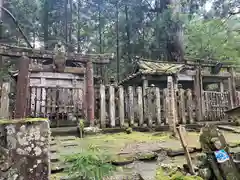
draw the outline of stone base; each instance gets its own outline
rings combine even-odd
[[[48,121],[45,119],[27,119],[25,120],[0,120],[0,180],[46,180],[50,179],[50,159],[49,155],[50,137],[50,129]]]

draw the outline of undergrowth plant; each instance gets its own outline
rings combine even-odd
[[[107,162],[110,162],[110,156],[100,151],[97,147],[93,146],[90,146],[87,150],[83,150],[81,153],[75,154],[68,156],[65,158],[65,162],[69,164],[69,166],[66,170],[71,180],[101,180],[105,177],[112,175],[112,173],[116,170],[114,166]]]

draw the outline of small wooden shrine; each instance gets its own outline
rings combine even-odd
[[[197,119],[200,121],[203,117],[205,111],[206,105],[205,101],[219,101],[214,99],[214,97],[208,100],[208,97],[205,97],[206,92],[213,91],[225,93],[226,97],[223,98],[228,100],[229,104],[228,105],[230,109],[237,105],[237,100],[236,81],[239,75],[235,71],[236,65],[231,64],[227,63],[209,62],[199,61],[201,62],[191,61],[186,61],[183,63],[172,62],[170,63],[162,61],[153,61],[141,59],[138,59],[133,66],[132,71],[127,77],[120,82],[120,85],[127,86],[141,86],[145,89],[155,86],[161,89],[167,88],[167,77],[172,76],[174,81],[174,85],[176,89],[180,88],[185,89],[191,89],[193,92],[193,97],[196,103]],[[209,89],[209,85],[215,84],[215,89]],[[216,106],[220,106],[220,102],[216,102]],[[147,91],[143,90],[143,96],[146,96],[145,92]]]
[[[14,118],[21,118],[30,116],[33,117],[49,117],[49,119],[56,123],[55,125],[59,126],[59,119],[66,123],[66,119],[72,121],[76,122],[78,118],[84,118],[88,119],[90,123],[94,121],[94,83],[93,64],[107,64],[110,59],[108,55],[87,55],[65,52],[59,43],[54,50],[55,51],[35,50],[26,48],[14,47],[2,44],[0,47],[0,55],[15,58],[19,58],[19,66],[17,71],[11,73],[16,80],[16,98]]]

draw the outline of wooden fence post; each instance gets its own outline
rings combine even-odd
[[[100,87],[100,120],[101,128],[106,128],[106,99],[105,86],[101,84]]]
[[[124,125],[124,119],[125,121],[124,116],[125,118],[124,111],[124,89],[121,85],[119,88],[119,102],[118,100],[119,106],[119,113],[120,127],[123,127]]]
[[[197,67],[196,74],[194,81],[194,89],[195,97],[196,105],[197,119],[198,121],[202,121],[203,119],[203,112],[202,97],[203,97],[202,94],[202,80],[201,67]]]
[[[194,122],[193,119],[193,107],[192,109],[193,104],[192,93],[191,89],[188,89],[187,92],[187,108],[188,116],[189,120],[188,118],[188,123],[191,124]]]
[[[179,95],[180,97],[179,108],[180,106],[179,111],[180,109],[181,122],[182,124],[186,124],[186,117],[185,110],[186,112],[185,101],[185,93],[184,89],[179,89]]]
[[[0,104],[1,102],[0,113],[0,118],[3,119],[9,118],[9,100],[10,86],[10,82],[3,82],[1,92],[1,100]]]
[[[168,100],[169,102],[168,93],[168,89],[163,89],[163,104],[164,114],[165,122],[164,122],[167,126],[169,124],[168,115]]]
[[[142,126],[144,122],[143,106],[143,96],[142,87],[137,87],[137,95],[138,109],[139,124],[139,126]]]
[[[91,126],[95,125],[94,124],[95,117],[94,116],[94,85],[93,68],[93,64],[91,60],[90,59],[87,63],[86,68],[86,75],[87,91],[86,95],[87,97],[87,117]]]
[[[16,119],[20,119],[26,117],[26,113],[28,109],[27,106],[28,94],[29,88],[29,65],[30,61],[28,57],[24,56],[20,58],[19,65],[19,73],[17,83],[16,103],[15,117]]]
[[[114,85],[110,85],[109,90],[109,97],[110,95],[109,102],[109,115],[110,123],[111,127],[115,127],[116,126],[115,115],[115,89]]]
[[[160,91],[158,87],[156,87],[155,90],[155,97],[156,101],[155,99],[156,107],[156,113],[157,125],[161,125],[161,105],[160,101],[161,103],[160,98]]]
[[[168,118],[170,130],[173,134],[173,136],[176,136],[177,132],[176,127],[176,111],[175,107],[176,109],[175,102],[175,96],[174,87],[173,78],[172,76],[168,76],[167,81],[168,97],[169,97],[168,108]]]
[[[128,97],[129,101],[129,117],[130,125],[134,125],[134,101],[133,88],[134,87],[130,86],[128,88],[128,95],[129,99]]]
[[[153,108],[152,99],[152,87],[148,87],[147,92],[147,96],[148,102],[147,100],[148,104],[147,107],[147,111],[148,115],[147,113],[148,117],[148,126],[151,127],[152,127],[153,121],[153,111],[152,106]]]

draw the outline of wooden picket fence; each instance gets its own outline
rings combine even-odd
[[[126,123],[137,127],[146,126],[150,127],[157,126],[168,125],[168,103],[170,102],[167,89],[160,89],[157,87],[149,87],[145,90],[141,87],[134,87],[130,86],[126,87],[112,85],[108,86],[100,85],[100,87],[95,90],[96,101],[95,116],[102,128],[107,127],[123,127]],[[203,118],[199,121],[215,121],[226,120],[226,116],[224,112],[229,108],[230,101],[229,92],[224,92],[204,91],[202,100],[203,110]],[[183,90],[185,89],[175,89],[175,102],[177,118],[177,123],[184,124],[193,124],[197,122],[197,117],[196,104],[196,100],[191,89]]]

